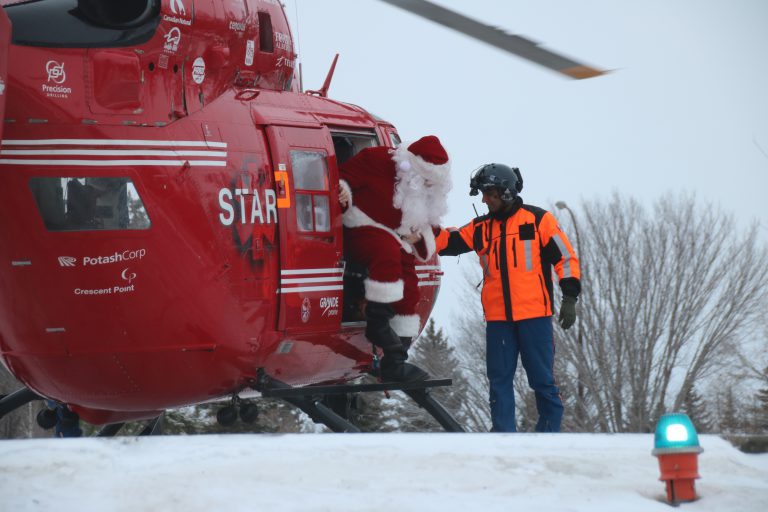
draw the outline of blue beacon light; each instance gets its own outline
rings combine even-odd
[[[680,413],[670,413],[662,416],[657,423],[655,434],[655,446],[653,451],[653,455],[657,455],[671,453],[685,453],[690,452],[701,453],[703,450],[700,446],[697,432],[691,420],[686,414]]]

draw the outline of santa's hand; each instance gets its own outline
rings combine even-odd
[[[351,199],[351,196],[350,192],[347,188],[342,186],[339,190],[339,194],[338,199],[342,207],[347,207]]]
[[[411,234],[405,235],[402,236],[403,240],[411,244],[415,244],[421,240],[422,236],[420,232],[412,232]]]

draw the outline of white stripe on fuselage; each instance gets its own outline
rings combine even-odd
[[[105,146],[148,146],[155,147],[159,146],[182,147],[202,147],[227,148],[227,143],[223,142],[199,141],[184,141],[142,140],[94,139],[32,139],[30,140],[2,140],[2,146],[24,146],[59,145],[82,145]]]
[[[56,165],[60,166],[64,165],[77,166],[182,166],[188,162],[190,166],[202,166],[223,167],[227,165],[226,161],[216,161],[174,160],[63,160],[48,160],[0,159],[0,165]]]

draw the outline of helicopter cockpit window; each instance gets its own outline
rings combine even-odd
[[[3,7],[12,22],[12,33],[13,43],[19,45],[53,47],[116,47],[137,45],[150,41],[160,21],[160,0],[122,0],[118,2],[111,0],[47,0],[18,3]]]
[[[401,140],[398,135],[394,132],[390,132],[389,135],[392,146],[392,147],[396,147],[395,148],[399,146],[401,142]]]
[[[137,230],[148,229],[151,223],[142,201],[130,178],[124,177],[36,177],[30,179],[30,187],[46,227],[50,231],[126,230]]]
[[[329,184],[329,177],[325,154],[320,152],[302,151],[291,151],[291,160],[294,186],[296,193],[296,214],[299,231],[306,232],[330,232]]]
[[[270,53],[274,53],[274,45],[273,32],[270,14],[265,12],[258,12],[260,52]]]
[[[377,146],[378,142],[375,134],[359,133],[348,133],[334,132],[332,136],[337,163],[339,165],[345,162],[364,148]]]

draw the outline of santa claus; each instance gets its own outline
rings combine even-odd
[[[340,167],[340,201],[345,208],[344,215],[346,258],[367,267],[368,275],[364,282],[365,289],[367,322],[366,335],[372,343],[382,348],[384,355],[381,364],[382,379],[408,381],[428,378],[426,372],[406,362],[408,346],[420,328],[420,319],[416,311],[419,295],[414,261],[428,261],[436,251],[433,227],[441,225],[441,219],[447,211],[447,194],[451,187],[449,157],[436,136],[426,136],[412,143],[403,143],[395,149],[384,147],[366,148]]]

